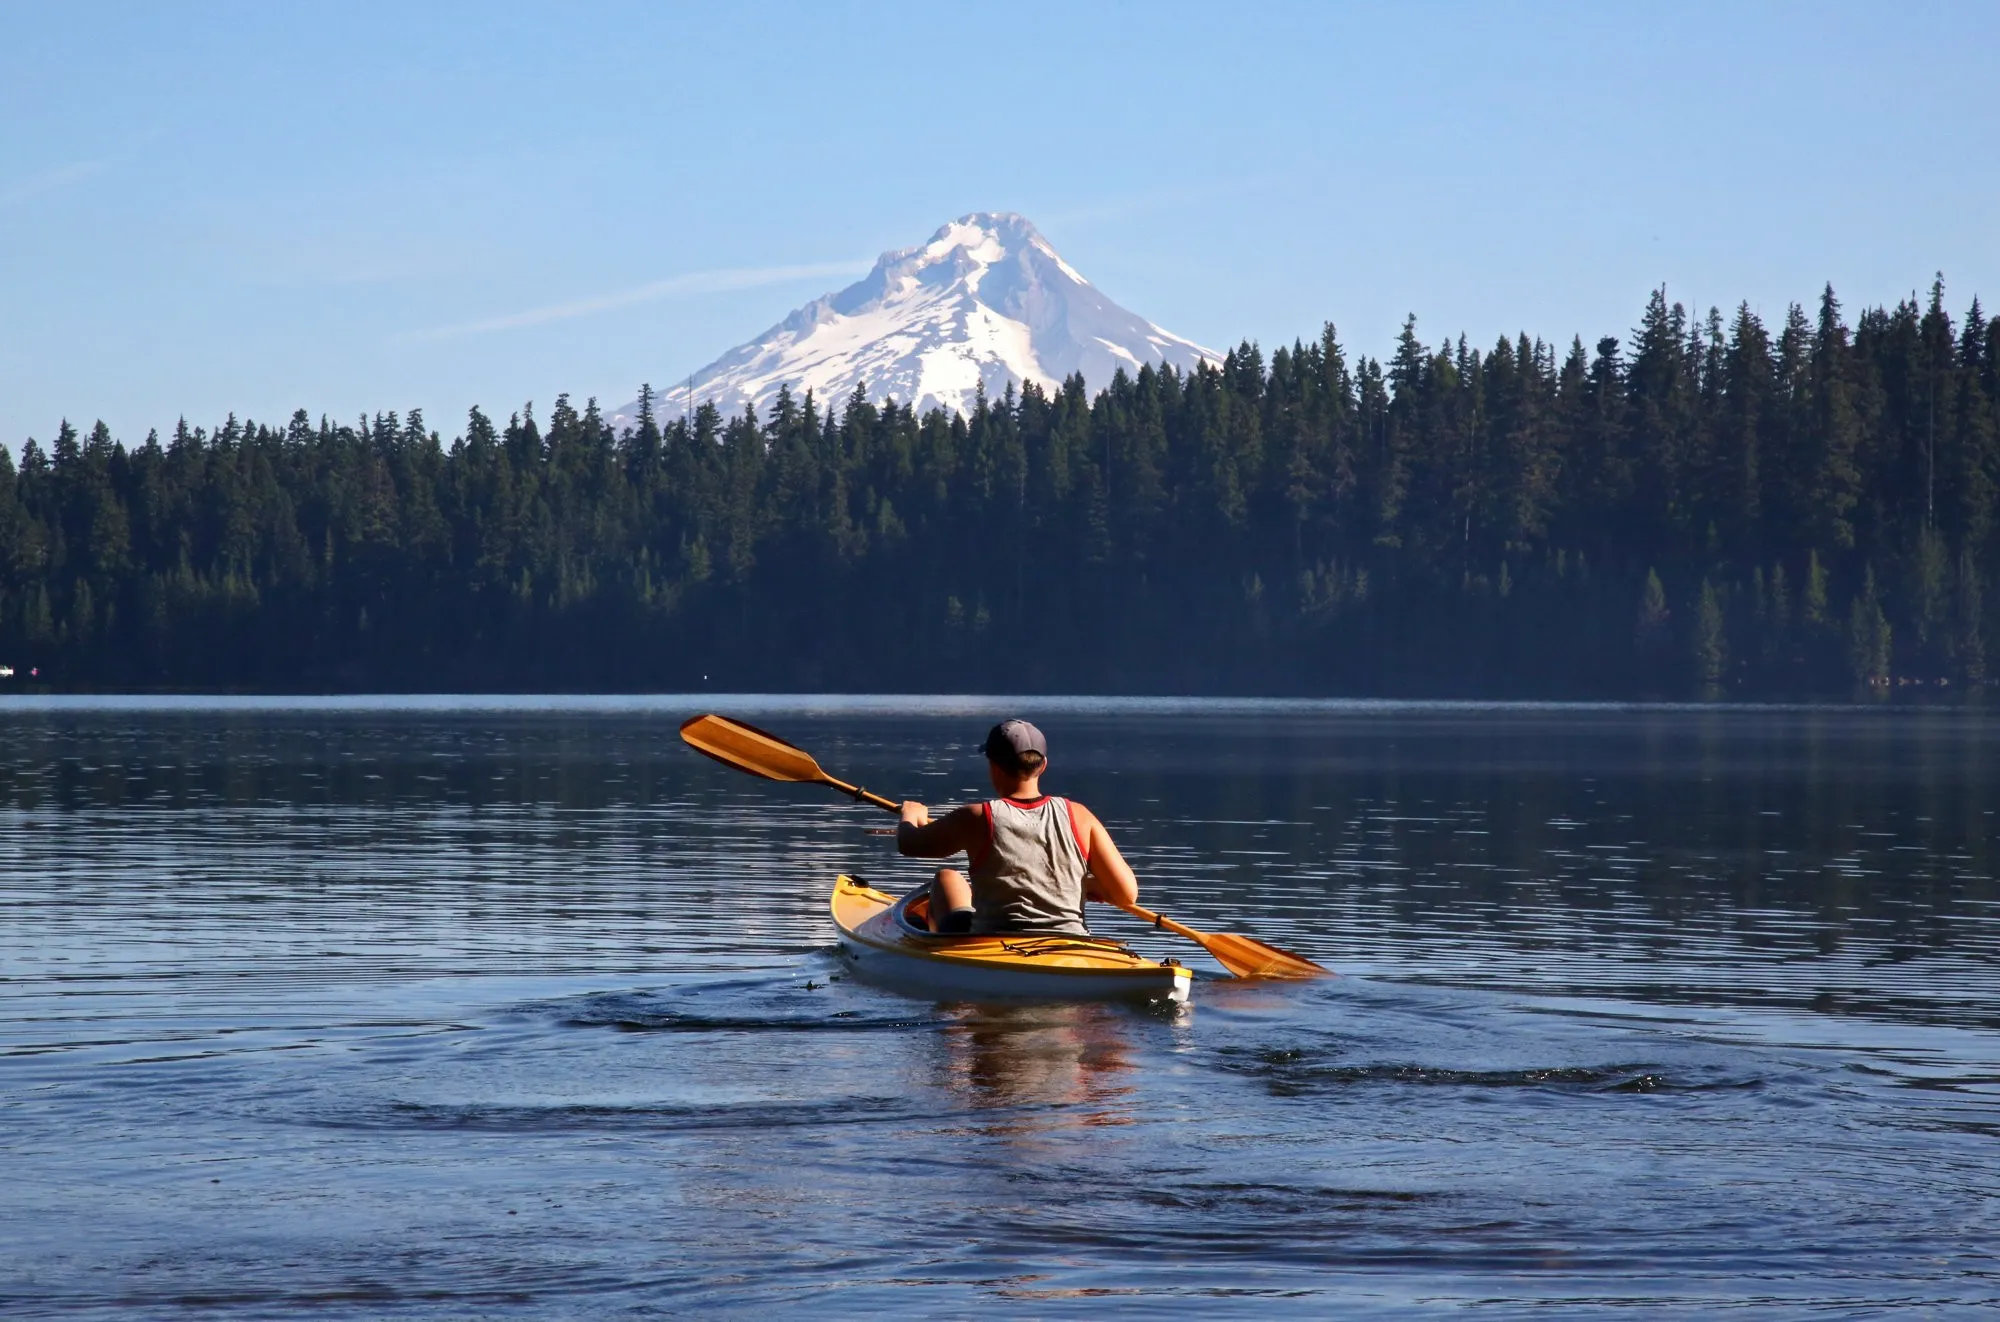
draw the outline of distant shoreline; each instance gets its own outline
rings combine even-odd
[[[142,690],[89,692],[46,689],[0,693],[0,711],[295,710],[331,711],[658,712],[786,712],[800,714],[950,715],[1025,710],[1074,715],[1172,713],[1279,715],[1290,713],[1346,714],[1596,712],[1778,713],[1952,711],[1985,709],[1984,693],[1959,693],[1955,699],[1924,693],[1883,698],[1768,700],[1477,698],[1245,696],[1235,695],[699,692],[373,692]]]

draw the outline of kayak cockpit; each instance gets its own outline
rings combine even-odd
[[[972,935],[968,933],[943,934],[932,931],[929,925],[931,894],[929,887],[920,887],[895,902],[889,912],[889,918],[905,935],[926,940],[948,941]],[[1089,945],[1102,945],[1124,950],[1129,948],[1118,942],[1085,934],[1023,930],[988,934],[1005,937],[1017,942],[1027,940],[1065,941]]]

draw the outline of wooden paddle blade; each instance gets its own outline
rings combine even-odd
[[[1254,938],[1232,933],[1203,933],[1199,943],[1230,972],[1240,978],[1306,979],[1336,976],[1332,971],[1306,958]]]
[[[831,780],[811,755],[764,731],[731,718],[705,713],[681,724],[680,737],[695,750],[736,769],[775,781],[827,783]]]

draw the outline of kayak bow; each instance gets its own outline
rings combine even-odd
[[[898,900],[844,874],[835,881],[831,904],[842,954],[862,977],[907,989],[947,997],[1058,1000],[1167,1000],[1185,1003],[1191,990],[1191,971],[1176,962],[1149,960],[1118,942],[1102,938],[1042,933],[1012,933],[989,935],[942,935],[929,932],[923,916],[927,887]]]

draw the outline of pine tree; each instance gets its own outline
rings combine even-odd
[[[1670,614],[1667,604],[1665,590],[1656,570],[1649,568],[1641,595],[1636,630],[1637,643],[1642,652],[1657,651],[1664,643]]]
[[[1983,683],[1986,677],[1986,657],[1983,633],[1983,584],[1978,565],[1969,551],[1961,551],[1955,585],[1953,656],[1958,677],[1967,684],[1976,685]]]
[[[1865,572],[1863,588],[1854,599],[1850,611],[1848,646],[1850,670],[1857,685],[1887,689],[1891,676],[1891,650],[1892,632],[1881,606],[1873,569],[1871,565]]]
[[[1774,676],[1780,673],[1780,664],[1788,659],[1792,638],[1792,603],[1788,579],[1782,561],[1773,565],[1769,578],[1768,609],[1763,645],[1762,665]]]
[[[1960,340],[1952,414],[1954,423],[1949,480],[1954,493],[1952,525],[1962,546],[1986,547],[1993,533],[1996,487],[2000,487],[2000,424],[1996,424],[1996,399],[1981,379],[1986,373],[1988,326],[1978,299],[1973,300]]]
[[[1802,606],[1802,621],[1811,632],[1822,633],[1830,626],[1828,576],[1816,549],[1808,553],[1807,575]]]
[[[1640,527],[1633,530],[1638,549],[1649,552],[1671,548],[1687,517],[1684,499],[1683,469],[1692,446],[1695,405],[1687,346],[1687,316],[1681,304],[1668,305],[1663,287],[1652,292],[1640,325],[1633,333],[1633,354],[1625,379],[1631,451],[1631,469]]]
[[[1704,691],[1711,693],[1719,689],[1723,676],[1726,659],[1723,612],[1719,598],[1711,581],[1703,578],[1696,608],[1693,633],[1693,650],[1696,676]]]
[[[1860,429],[1851,398],[1848,333],[1840,318],[1840,307],[1829,284],[1822,295],[1818,328],[1814,337],[1809,378],[1811,431],[1803,505],[1808,534],[1821,544],[1847,549],[1855,544],[1851,513],[1859,497],[1859,473],[1853,463]]]
[[[1775,390],[1769,336],[1746,302],[1738,308],[1721,366],[1715,439],[1708,474],[1709,506],[1721,520],[1727,544],[1737,553],[1755,556],[1764,549],[1760,542],[1764,505],[1766,429],[1770,424]]]
[[[53,641],[55,633],[50,599],[45,584],[37,583],[24,605],[23,635],[30,648],[44,648]]]
[[[1943,645],[1950,607],[1949,577],[1950,567],[1943,536],[1934,526],[1920,530],[1915,554],[1912,559],[1910,593],[1914,603],[1914,638],[1919,650],[1929,650]]]
[[[1405,503],[1409,487],[1411,458],[1421,439],[1424,382],[1431,358],[1415,334],[1415,315],[1406,317],[1387,378],[1388,393],[1376,446],[1369,455],[1368,487],[1374,492],[1374,545],[1391,550],[1402,547]]]

